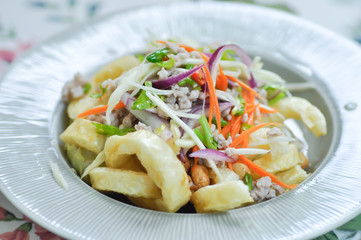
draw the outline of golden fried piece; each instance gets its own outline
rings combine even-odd
[[[96,128],[91,121],[84,119],[76,119],[72,124],[68,126],[66,130],[60,135],[60,139],[65,143],[69,144],[73,144],[95,153],[99,154],[103,149],[106,138],[105,136],[98,133]]]
[[[297,165],[286,171],[280,172],[276,174],[279,180],[287,184],[298,184],[305,180],[309,175],[300,165]]]
[[[138,197],[153,198],[160,198],[161,194],[160,190],[154,183],[150,177],[145,173],[119,169],[115,169],[104,167],[97,167],[89,172],[90,180],[93,188],[100,191],[111,191],[120,193],[124,194],[128,196]]]
[[[115,164],[120,167],[125,165],[127,161],[124,155],[131,155],[136,154],[139,160],[147,172],[149,176],[162,191],[162,198],[156,199],[155,204],[158,210],[171,212],[175,212],[189,201],[191,194],[188,184],[188,180],[187,175],[182,164],[176,156],[170,146],[159,137],[151,132],[143,130],[141,130],[122,136],[111,136],[107,141],[104,148],[104,152],[106,157],[106,164],[110,166]]]
[[[257,165],[269,172],[273,174],[277,172],[284,171],[293,167],[299,163],[300,159],[298,154],[298,150],[295,144],[292,144],[286,143],[283,150],[283,153],[274,154],[274,153],[270,154],[266,154],[266,155],[254,161]],[[281,145],[281,143],[274,143],[274,145],[278,144]]]
[[[327,131],[326,120],[324,116],[320,110],[305,99],[297,97],[288,97],[282,99],[275,103],[274,108],[278,109],[281,114],[286,118],[291,118],[301,120],[310,131],[317,137],[324,135],[326,135]]]
[[[134,56],[126,56],[121,58],[114,61],[100,69],[99,72],[95,75],[93,85],[97,86],[98,85],[104,81],[108,79],[113,79],[117,78],[122,75],[123,72],[127,71],[136,66],[140,64],[140,61]]]
[[[247,186],[243,182],[238,180],[231,181],[223,182],[214,185],[210,185],[202,188],[193,193],[191,200],[193,203],[197,212],[200,213],[215,212],[224,211],[235,208],[239,207],[243,204],[255,201],[251,197]]]

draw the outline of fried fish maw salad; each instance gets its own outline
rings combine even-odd
[[[114,192],[126,195],[135,206],[166,212],[176,212],[190,201],[198,213],[225,211],[270,199],[293,189],[308,177],[308,161],[291,131],[282,124],[287,117],[299,120],[317,137],[325,135],[327,131],[325,117],[317,108],[305,99],[292,96],[285,86],[285,81],[275,73],[262,69],[263,65],[258,56],[253,61],[239,46],[232,44],[195,47],[171,41],[156,41],[146,54],[122,57],[104,67],[88,82],[80,74],[76,74],[73,81],[67,83],[63,90],[63,100],[68,103],[67,114],[72,122],[61,135],[69,161],[75,171],[96,190],[103,192]]]

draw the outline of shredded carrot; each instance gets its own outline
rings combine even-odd
[[[278,109],[273,109],[273,110],[265,108],[261,106],[260,105],[259,109],[261,113],[277,113],[278,111]]]
[[[233,164],[231,162],[227,162],[227,166],[231,171],[235,171],[233,169]]]
[[[232,76],[226,75],[226,77],[232,81],[237,83],[243,88],[251,92],[257,96],[258,98],[263,99],[263,97],[262,97],[255,91],[250,87],[241,81]]]
[[[254,121],[254,117],[255,113],[253,112],[251,112],[248,117],[247,124],[254,126],[253,125]]]
[[[232,126],[231,133],[231,137],[232,139],[236,136],[235,135],[239,133],[241,128],[242,122],[241,123],[242,118],[241,116],[237,116],[235,119],[235,120]]]
[[[219,63],[219,73],[220,73],[217,78],[216,85],[217,88],[223,91],[226,91],[228,86],[228,80],[226,76],[224,75],[223,70],[220,65]]]
[[[105,106],[101,106],[90,109],[83,112],[78,115],[78,119],[79,118],[87,117],[87,116],[99,113],[105,112],[107,110],[108,106],[109,105],[103,105]],[[126,106],[121,102],[120,102],[112,109],[116,109],[123,108]]]
[[[228,125],[223,128],[222,128],[221,132],[224,137],[227,138],[228,133],[229,134],[232,127],[232,125],[228,124]]]
[[[250,135],[250,134],[263,127],[271,125],[282,125],[279,123],[274,123],[266,122],[268,123],[263,123],[259,125],[255,126],[254,126],[250,128],[245,131],[242,132],[237,138],[233,140],[232,144],[230,144],[230,147],[234,147],[238,146],[241,142],[243,140]]]
[[[217,123],[218,132],[220,133],[221,131],[221,114],[217,97],[216,96],[215,88],[213,84],[213,81],[208,68],[207,66],[204,67],[206,75],[206,79],[208,87],[211,100],[210,110],[213,106]],[[210,115],[209,117],[211,117]]]
[[[299,185],[295,184],[288,185],[279,180],[277,177],[263,169],[253,162],[242,155],[239,155],[239,156],[244,164],[246,165],[256,173],[263,177],[267,176],[271,178],[272,182],[273,182],[281,186],[289,189],[293,189]]]
[[[194,169],[197,165],[198,159],[198,158],[199,157],[194,157],[194,164],[191,170],[192,173]],[[195,152],[199,150],[199,147],[198,146],[194,146],[192,149],[192,152]]]

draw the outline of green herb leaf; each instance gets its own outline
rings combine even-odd
[[[200,139],[203,144],[206,144],[206,140],[205,137],[199,128],[195,128],[194,131],[198,138]]]
[[[228,122],[223,119],[222,117],[221,119],[221,126],[222,128],[227,125],[228,125]],[[213,118],[212,121],[212,123],[216,125],[218,128],[217,122],[215,118]]]
[[[245,131],[252,127],[252,125],[245,123],[244,122],[241,126],[241,130],[244,131]]]
[[[169,69],[173,67],[175,63],[175,60],[172,58],[166,61],[158,62],[155,63],[159,66],[162,67],[163,67],[167,69]]]
[[[91,88],[93,86],[89,83],[86,83],[83,88],[84,92],[85,95]]]
[[[91,123],[95,126],[96,126],[97,130],[97,133],[104,135],[110,136],[115,135],[120,135],[118,136],[126,135],[127,133],[135,131],[135,130],[132,126],[131,128],[119,129],[119,128],[115,126],[102,124],[94,122]]]
[[[212,135],[212,133],[206,117],[204,116],[206,115],[202,115],[199,120],[200,123],[205,137],[205,144],[207,148],[212,149],[217,149],[217,144]]]
[[[157,50],[154,52],[148,55],[146,58],[148,62],[156,63],[158,62],[162,62],[169,52],[169,49],[167,48],[163,48],[165,49],[161,49]]]
[[[185,69],[189,70],[194,68],[194,65],[192,64],[187,64],[185,67]]]
[[[99,87],[101,91],[101,92],[93,93],[89,96],[92,98],[99,98],[103,96],[106,91],[106,88],[104,88],[100,85],[102,84],[100,82]]]
[[[147,97],[146,92],[145,90],[142,90],[140,94],[133,104],[132,107],[133,110],[141,110],[150,108],[155,107],[154,103]],[[152,86],[151,82],[147,81],[145,82],[145,86],[150,87]]]
[[[269,104],[271,105],[275,103],[279,100],[287,96],[286,90],[285,87],[279,84],[270,84],[263,87],[261,88],[267,91],[267,99]]]
[[[251,175],[248,173],[246,173],[243,179],[243,182],[247,185],[248,185],[250,192],[253,188],[253,185],[252,184],[253,180]]]
[[[235,52],[231,50],[228,49],[227,51],[226,49],[222,55],[221,60],[235,61],[234,57],[233,57],[235,54]]]

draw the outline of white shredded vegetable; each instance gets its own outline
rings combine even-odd
[[[175,144],[180,147],[183,148],[191,148],[195,146],[196,145],[194,141],[193,140],[185,139],[179,139],[175,141]]]
[[[254,141],[250,142],[248,146],[255,146],[266,145],[270,143],[285,142],[289,142],[296,141],[296,139],[291,137],[285,136],[275,136],[277,137],[272,137],[265,140],[263,137],[261,140],[259,140],[255,139]]]
[[[117,80],[119,79],[119,84],[108,100],[108,107],[106,111],[106,121],[107,125],[111,125],[110,116],[111,111],[112,111],[121,98],[124,93],[134,88],[129,83],[130,81],[138,83],[142,81],[144,76],[146,76],[146,74],[150,75],[151,73],[154,74],[159,68],[156,64],[150,63],[145,63],[137,66],[133,68],[124,74],[120,76]]]
[[[140,84],[129,81],[128,83],[133,86],[143,90],[149,91],[156,94],[163,95],[169,95],[174,94],[174,91],[170,90],[165,90],[157,89],[152,87],[148,87]]]
[[[103,151],[99,153],[92,163],[88,166],[87,167],[84,171],[84,172],[81,177],[81,179],[88,175],[90,171],[97,167],[99,167],[104,161],[105,163],[105,155]]]
[[[64,190],[68,190],[68,185],[60,171],[58,165],[55,163],[51,161],[49,161],[50,166],[53,176],[55,180]]]
[[[225,152],[228,156],[228,153],[233,153],[230,155],[243,155],[260,154],[265,154],[270,152],[270,150],[261,149],[255,148],[237,148],[239,149],[233,148],[228,148],[225,150],[221,150],[221,152]]]
[[[218,90],[216,90],[216,94],[217,98],[221,99],[222,100],[227,101],[240,108],[239,103],[230,93],[224,91]]]
[[[272,72],[266,70],[260,69],[254,69],[253,68],[252,73],[255,79],[257,79],[257,81],[260,81],[266,83],[276,83],[285,84],[285,80],[284,80],[278,75]]]
[[[201,150],[206,148],[197,136],[190,127],[186,124],[175,114],[173,110],[168,107],[158,96],[153,94],[149,92],[146,92],[146,94],[151,101],[156,105],[165,113],[176,122],[179,126],[183,128],[185,132],[187,132],[189,135],[194,141],[199,148]],[[212,169],[221,180],[223,178],[222,177],[214,161],[210,160],[207,160],[210,165]]]
[[[175,114],[180,117],[194,119],[198,119],[202,116],[198,114],[193,114],[181,111],[174,111]]]

